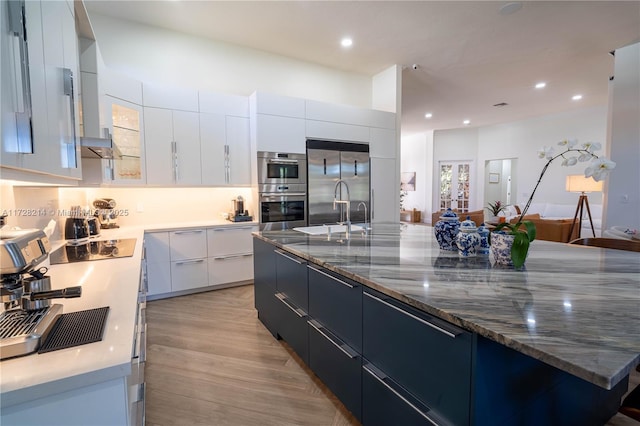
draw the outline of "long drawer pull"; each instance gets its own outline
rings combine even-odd
[[[438,326],[418,317],[383,300],[377,297],[370,294],[365,291],[364,295],[373,299],[383,304],[392,308],[397,311],[434,329],[450,337],[454,338],[461,333],[455,334]]]
[[[308,265],[307,267],[315,271],[332,279],[345,286],[350,288],[354,288],[354,285],[350,284],[335,277],[325,272],[314,267]]]
[[[301,308],[297,308],[290,304],[286,297],[287,296],[282,293],[276,293],[275,296],[281,301],[291,310],[295,313],[298,317],[303,318],[307,316],[307,313],[303,310]]]
[[[300,261],[290,256],[279,250],[274,250],[276,253],[296,263],[300,265],[306,264],[306,262],[302,261]]]
[[[329,336],[323,331],[323,327],[315,320],[308,320],[307,323],[323,336],[336,347],[351,359],[355,359],[358,356],[356,352],[352,353],[348,351],[341,345],[336,342]],[[344,345],[349,347],[346,344]]]
[[[213,231],[216,232],[232,231],[252,229],[251,225],[246,227],[237,227],[219,228],[214,228]]]
[[[250,257],[254,255],[251,253],[247,253],[245,254],[232,255],[226,256],[215,257],[212,259],[217,260],[224,260],[242,257]]]
[[[185,261],[175,262],[176,265],[183,265],[200,263],[204,262],[204,259],[196,259],[198,260],[193,260]]]
[[[402,395],[387,383],[373,371],[365,365],[363,365],[363,369],[379,382],[383,385],[389,390],[423,417],[428,421],[435,426],[439,424],[432,419],[425,413],[408,400]]]
[[[197,229],[199,230],[192,230],[178,231],[174,231],[174,234],[180,235],[187,234],[192,234],[201,233],[205,231],[201,229]]]

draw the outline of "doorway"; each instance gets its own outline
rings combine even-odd
[[[505,206],[517,203],[516,202],[515,194],[517,194],[517,180],[516,173],[518,160],[515,158],[510,158],[506,159],[500,159],[488,160],[485,162],[484,183],[484,206],[499,200]]]

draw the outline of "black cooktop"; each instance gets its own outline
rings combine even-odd
[[[79,262],[129,257],[133,255],[136,243],[136,238],[131,239],[103,240],[91,240],[82,244],[67,244],[57,249],[50,254],[50,265]]]

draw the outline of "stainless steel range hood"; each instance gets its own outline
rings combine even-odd
[[[121,154],[109,133],[108,129],[104,129],[105,136],[104,138],[90,137],[80,137],[81,145],[81,156],[84,158],[117,159],[121,157]]]

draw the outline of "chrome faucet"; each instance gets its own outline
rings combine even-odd
[[[347,227],[346,236],[348,239],[351,233],[350,208],[350,197],[349,188],[347,182],[341,179],[336,182],[334,189],[334,194],[333,209],[336,210],[337,208],[337,204],[344,204],[346,207],[346,221],[345,223]],[[339,187],[341,183],[346,187],[347,193],[347,200],[337,199],[337,192]],[[342,220],[342,213],[341,218]]]
[[[357,211],[361,210],[360,209],[360,205],[364,207],[364,230],[366,234],[366,232],[368,228],[367,223],[367,217],[368,219],[367,212],[367,207],[365,202],[363,201],[361,201],[357,206]]]

